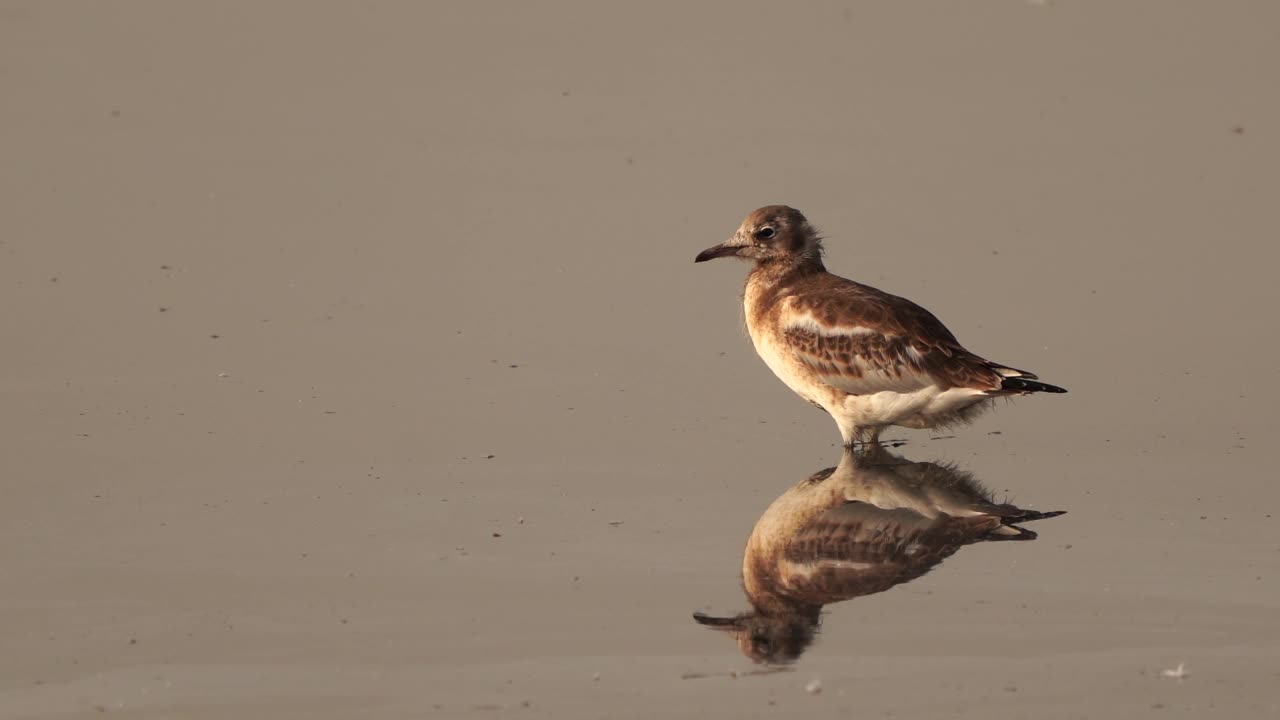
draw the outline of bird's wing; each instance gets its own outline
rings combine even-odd
[[[970,473],[946,462],[914,462],[893,454],[883,447],[874,447],[865,452],[856,465],[851,468],[845,499],[862,501],[885,509],[904,508],[928,517],[964,518],[978,516],[996,517],[1003,526],[1062,515],[1065,511],[1038,511],[996,501],[991,490]]]
[[[931,519],[905,508],[885,509],[859,501],[850,501],[825,512],[790,539],[782,559],[790,566],[780,575],[787,578],[786,595],[805,602],[823,604],[884,591],[895,585],[920,577],[964,545],[972,542],[999,526],[999,518],[984,517]]]
[[[781,319],[783,336],[792,353],[827,384],[851,394],[862,395],[884,391],[911,392],[933,385],[991,390],[999,389],[1005,370],[965,350],[950,331],[930,312],[907,300],[853,282],[836,278],[840,284],[789,297]]]

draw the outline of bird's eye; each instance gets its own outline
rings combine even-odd
[[[774,228],[766,226],[757,230],[755,236],[760,239],[770,239],[776,235]]]

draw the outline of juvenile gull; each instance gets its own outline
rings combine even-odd
[[[891,453],[880,446],[874,446],[859,456],[847,447],[838,466],[811,475],[779,496],[758,520],[745,546],[742,568],[743,588],[752,609],[729,618],[694,613],[697,623],[730,632],[742,652],[757,662],[780,664],[795,660],[812,644],[825,605],[882,592],[925,575],[964,546],[987,541],[1034,539],[1037,535],[1020,524],[1061,515],[1063,511],[1041,512],[998,502],[974,477],[946,463],[914,462]]]
[[[754,210],[728,241],[699,253],[694,262],[734,256],[755,261],[744,291],[746,325],[756,351],[778,378],[804,399],[826,410],[836,421],[846,447],[863,438],[874,443],[885,426],[928,428],[958,424],[972,419],[996,398],[1040,392],[1065,393],[1063,388],[1037,381],[1037,375],[987,360],[965,349],[933,314],[910,301],[827,272],[823,264],[821,237],[797,209],[775,204]]]

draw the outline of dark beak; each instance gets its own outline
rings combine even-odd
[[[696,622],[705,626],[711,627],[724,630],[735,630],[741,627],[741,621],[739,617],[720,617],[710,616],[700,612],[696,612],[692,614]]]
[[[695,259],[695,263],[702,262],[723,257],[733,256],[743,249],[741,245],[732,245],[728,243],[722,243],[722,244],[709,248],[699,253]]]

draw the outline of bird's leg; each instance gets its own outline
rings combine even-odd
[[[863,429],[855,426],[847,427],[840,427],[844,448],[852,450],[861,442]]]
[[[845,448],[848,450],[857,454],[868,451],[872,448],[877,446],[878,440],[879,428],[852,427],[845,436]]]
[[[864,444],[874,447],[879,447],[879,437],[883,428],[880,426],[875,426],[867,431],[867,438]]]
[[[879,442],[879,436],[883,428],[879,426],[859,427],[851,428],[845,438],[845,448],[856,456],[860,457],[874,454],[881,449]]]

